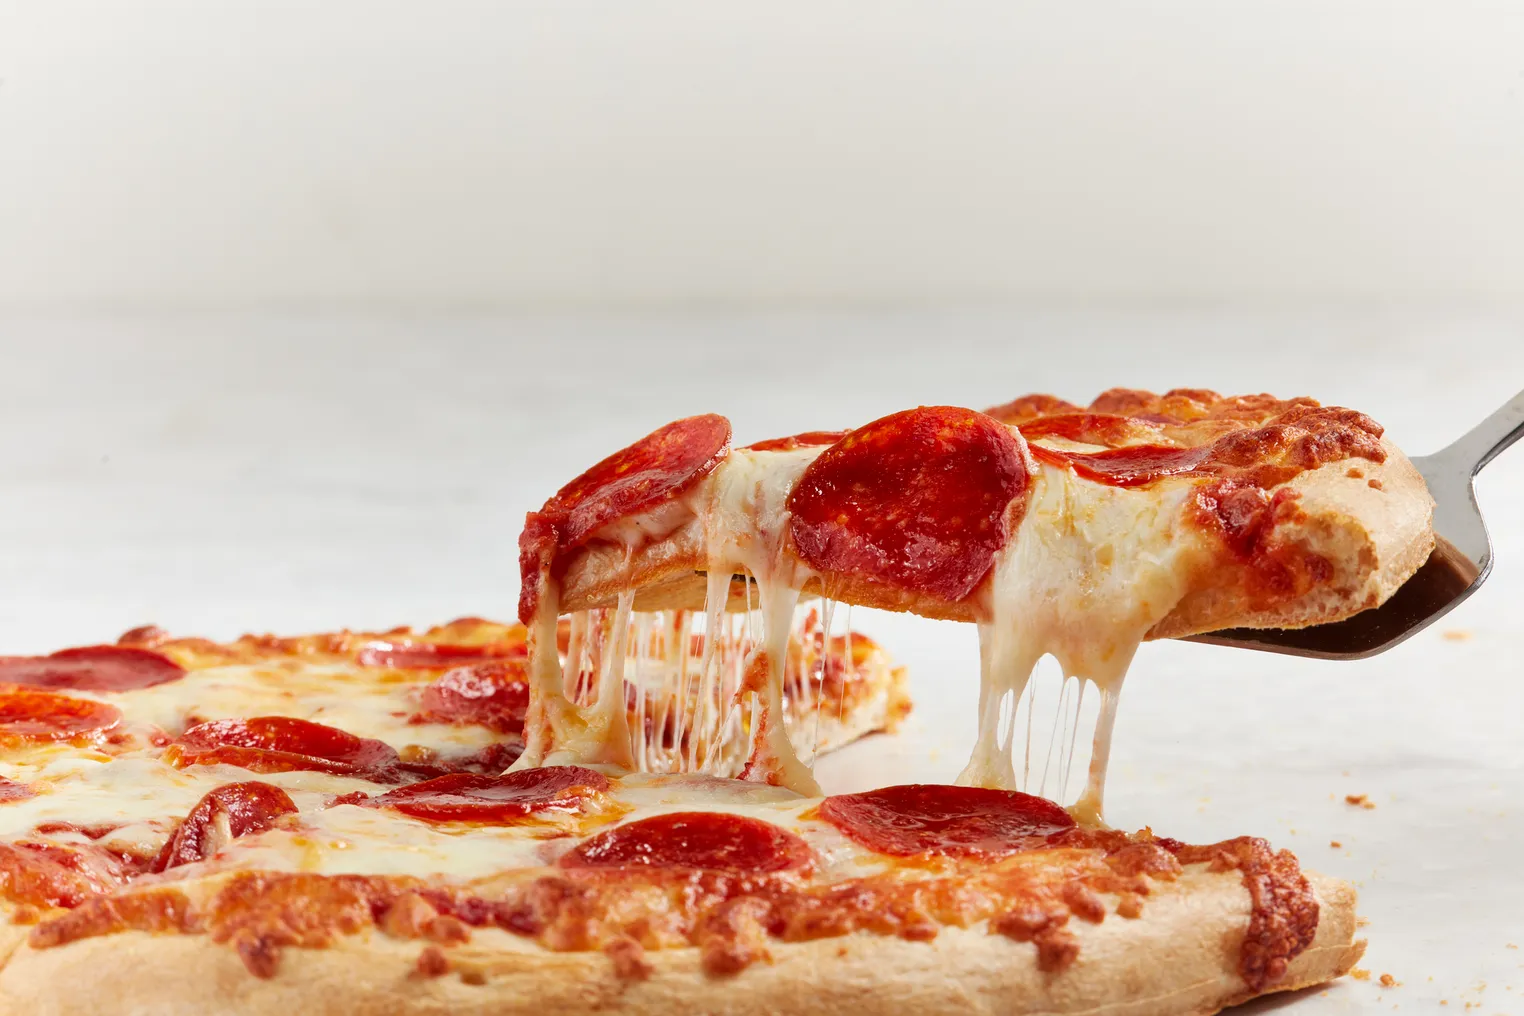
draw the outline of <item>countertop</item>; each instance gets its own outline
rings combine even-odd
[[[1439,448],[1524,385],[1524,315],[1330,311],[1299,313],[1103,313],[965,311],[940,313],[593,315],[373,318],[337,315],[0,319],[0,464],[0,648],[24,653],[101,640],[150,620],[177,632],[227,639],[240,633],[436,623],[463,614],[510,617],[517,593],[516,538],[524,511],[592,462],[665,421],[702,410],[726,413],[742,441],[855,424],[915,404],[990,405],[1033,390],[1084,400],[1109,385],[1309,394],[1371,413],[1414,455]],[[1524,1013],[1524,628],[1516,609],[1524,590],[1524,449],[1499,458],[1477,485],[1497,546],[1497,567],[1482,591],[1438,625],[1384,656],[1357,663],[1317,662],[1180,643],[1145,645],[1123,693],[1107,806],[1111,823],[1201,841],[1255,833],[1296,851],[1306,865],[1359,885],[1371,975],[1242,1011]],[[821,764],[828,790],[953,777],[972,744],[977,649],[970,627],[859,611],[853,620],[911,668],[916,711],[901,736],[870,738]],[[1345,794],[1366,794],[1374,809],[1348,805]]]

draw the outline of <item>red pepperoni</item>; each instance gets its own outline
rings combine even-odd
[[[521,588],[520,619],[527,624],[534,614],[540,569],[550,566],[557,552],[578,547],[596,531],[617,519],[648,510],[674,497],[714,468],[729,450],[731,425],[722,415],[706,414],[671,422],[603,460],[561,488],[537,513],[529,513],[520,541]]]
[[[597,464],[560,489],[541,512],[557,520],[561,547],[576,547],[607,523],[648,509],[676,495],[719,463],[730,446],[731,426],[727,419],[714,413],[682,419],[666,425]]]
[[[185,670],[167,657],[146,649],[124,646],[101,645],[66,649],[41,657],[0,657],[0,682],[52,689],[104,692],[124,691],[164,684],[184,676]]]
[[[698,869],[737,874],[759,874],[808,868],[813,862],[813,853],[800,837],[774,824],[757,819],[721,812],[681,812],[664,814],[618,826],[586,841],[563,858],[561,864],[571,867],[642,867]]]
[[[610,785],[606,777],[596,771],[577,766],[554,766],[512,772],[496,776],[456,773],[408,785],[356,803],[369,807],[390,808],[411,816],[430,821],[510,822],[541,812],[569,812],[583,810],[594,796],[608,790]]]
[[[176,766],[225,763],[258,772],[319,771],[342,775],[360,775],[381,780],[401,778],[397,752],[381,740],[362,738],[333,727],[289,717],[271,716],[239,720],[219,720],[198,724],[185,731],[164,757]]]
[[[898,856],[937,854],[960,856],[998,856],[1046,846],[1049,838],[1076,825],[1064,809],[1043,798],[1012,791],[945,785],[900,785],[857,794],[828,797],[819,807],[819,816],[856,842],[878,852]]]
[[[164,845],[153,867],[154,872],[209,859],[230,840],[267,830],[282,816],[298,813],[297,807],[284,790],[263,782],[249,781],[220,786],[207,793],[191,810],[176,831]]]
[[[4,889],[4,896],[11,902],[43,907],[75,907],[94,897],[105,895],[119,889],[133,872],[128,861],[89,845],[78,847],[50,843],[21,841],[12,843],[0,843],[0,884]]]
[[[7,778],[0,777],[0,803],[22,800],[35,796],[35,792],[30,785],[14,781]]]
[[[752,451],[791,451],[803,447],[826,446],[834,444],[846,435],[847,431],[809,431],[787,437],[766,440],[746,446],[743,450]]]
[[[499,661],[454,668],[423,689],[421,711],[412,718],[412,722],[435,722],[461,725],[478,724],[500,733],[521,733],[528,707],[529,689],[524,663]]]
[[[442,669],[472,662],[498,660],[507,657],[523,656],[526,652],[524,643],[504,644],[459,645],[424,642],[394,642],[379,640],[368,644],[359,650],[356,660],[360,665],[408,669]]]
[[[82,740],[97,740],[118,726],[122,718],[120,711],[113,706],[91,700],[75,698],[33,688],[10,686],[0,688],[0,740],[59,741]]]
[[[1169,476],[1191,474],[1210,457],[1212,447],[1181,448],[1153,445],[1136,445],[1092,453],[1065,452],[1032,445],[1034,457],[1058,466],[1073,468],[1078,474],[1094,481],[1120,487],[1144,485]]]
[[[810,463],[789,497],[790,532],[801,558],[822,571],[856,576],[903,589],[927,593],[954,602],[963,599],[980,583],[1009,534],[1013,503],[1025,494],[1031,473],[1020,439],[1007,427],[980,413],[954,407],[924,407],[888,416],[850,433]]]

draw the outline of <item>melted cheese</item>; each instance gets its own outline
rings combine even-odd
[[[1080,818],[1099,822],[1118,698],[1127,669],[1143,637],[1178,603],[1209,556],[1199,532],[1182,523],[1192,481],[1162,481],[1139,490],[1091,482],[1045,462],[1037,465],[1021,522],[995,559],[979,625],[981,684],[976,746],[959,782],[1002,788],[1016,788],[1016,706],[1039,659],[1051,654],[1080,687],[1096,684],[1101,698],[1086,789],[1074,807]],[[781,714],[779,637],[803,587],[818,577],[784,550],[788,494],[822,447],[775,452],[735,451],[688,493],[647,516],[620,521],[597,535],[633,549],[645,540],[671,533],[697,517],[704,527],[709,577],[704,621],[709,642],[697,670],[697,723],[683,767],[695,772],[723,772],[733,762],[738,741],[750,737],[749,774],[807,793],[818,792],[810,771],[770,719]],[[760,609],[761,638],[739,664],[720,634],[732,575],[754,578]],[[593,745],[577,744],[565,758],[603,758]],[[1099,448],[1059,438],[1042,441],[1067,450],[1092,451]]]
[[[1146,491],[1102,486],[1079,479],[1067,471],[1044,466],[1034,479],[1026,513],[1012,539],[996,558],[990,590],[990,621],[979,625],[981,645],[981,683],[976,747],[958,783],[1016,789],[1011,722],[999,730],[1002,713],[1014,720],[1016,706],[1038,661],[1047,654],[1056,657],[1065,675],[1097,684],[1103,700],[1093,743],[1089,781],[1076,809],[1080,818],[1099,822],[1117,700],[1129,665],[1146,633],[1176,606],[1204,558],[1202,541],[1182,521],[1189,483],[1159,484]]]
[[[418,709],[416,696],[438,673],[429,671],[377,671],[348,664],[292,659],[249,664],[232,664],[193,670],[181,678],[161,685],[121,692],[69,692],[74,696],[94,698],[118,706],[129,729],[156,728],[176,737],[192,722],[277,715],[315,721],[364,737],[379,739],[398,749],[419,745],[445,756],[468,755],[502,738],[486,728],[472,725],[416,724],[409,719]]]

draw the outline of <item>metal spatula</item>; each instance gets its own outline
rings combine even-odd
[[[1437,545],[1426,563],[1383,605],[1340,622],[1296,630],[1262,629],[1229,629],[1190,637],[1192,641],[1292,655],[1329,659],[1361,659],[1386,651],[1436,621],[1475,591],[1489,575],[1493,559],[1491,543],[1474,494],[1474,477],[1486,464],[1524,435],[1524,395],[1522,391],[1467,434],[1436,453],[1411,460],[1423,477],[1436,504],[1433,522]]]

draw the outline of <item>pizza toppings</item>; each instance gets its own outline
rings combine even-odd
[[[1161,426],[1136,418],[1099,413],[1077,412],[1043,417],[1023,423],[1019,427],[1024,437],[1032,441],[1041,438],[1060,438],[1079,443],[1105,446],[1114,448],[1122,445],[1160,443],[1164,438]]]
[[[827,797],[818,808],[818,814],[851,840],[878,852],[895,856],[932,855],[997,857],[1050,845],[1055,836],[1075,827],[1075,822],[1064,809],[1046,799],[1018,792],[974,787],[934,785],[900,785],[867,792]]]
[[[1101,447],[1093,452],[1031,444],[1034,457],[1099,483],[1124,487],[1145,485],[1167,477],[1184,475],[1233,479],[1264,488],[1272,488],[1321,465],[1354,457],[1382,463],[1386,456],[1380,425],[1361,413],[1338,407],[1324,407],[1309,399],[1278,400],[1266,395],[1223,397],[1206,390],[1178,389],[1162,395],[1116,388],[1099,396],[1086,412],[1055,405],[1050,412],[1029,399],[1022,413],[999,406],[990,413],[1017,426],[1030,441],[1057,438]]]
[[[673,421],[598,463],[561,488],[539,511],[529,513],[520,540],[521,590],[519,617],[524,624],[531,623],[537,602],[540,571],[551,566],[557,553],[580,546],[604,526],[626,517],[651,510],[675,497],[716,467],[730,448],[731,428],[728,419],[712,413]]]
[[[94,897],[99,897],[119,889],[134,872],[126,860],[90,845],[76,846],[43,842],[22,841],[11,843],[0,843],[0,896],[13,903],[37,908],[74,907]]]
[[[198,724],[185,731],[166,753],[165,760],[176,766],[227,764],[262,773],[308,770],[363,777],[383,782],[397,782],[409,768],[389,745],[379,740],[358,737],[336,728],[292,717],[266,716],[242,720],[219,720]]]
[[[36,792],[30,785],[5,778],[0,776],[0,804],[13,801],[24,800],[36,796]]]
[[[194,806],[162,849],[152,870],[160,871],[209,859],[233,839],[261,832],[271,827],[279,817],[298,813],[298,809],[286,792],[267,783],[251,781],[224,785],[211,790]]]
[[[822,453],[807,468],[789,496],[790,533],[801,558],[817,569],[938,596],[952,603],[963,599],[981,582],[1011,532],[1013,510],[1030,485],[1031,468],[1018,435],[986,415],[954,407],[925,407],[885,417],[852,432]]]
[[[46,656],[0,657],[0,682],[48,689],[99,692],[118,692],[150,687],[174,681],[185,675],[186,671],[176,663],[160,653],[136,647],[116,645],[101,645],[65,649]]]
[[[813,853],[800,837],[772,823],[739,815],[713,812],[673,812],[620,825],[589,840],[561,860],[563,867],[638,867],[695,869],[739,875],[763,874],[808,869],[813,863]]]
[[[362,646],[356,657],[356,662],[365,666],[387,667],[397,669],[441,669],[479,662],[490,663],[506,657],[522,657],[526,651],[523,643],[504,644],[488,643],[477,645],[462,645],[421,641],[397,641],[377,640]]]
[[[0,742],[98,741],[120,725],[123,714],[114,706],[93,700],[70,697],[34,688],[0,686]]]
[[[539,813],[584,811],[610,787],[608,779],[596,771],[578,766],[554,766],[519,771],[493,776],[464,773],[451,774],[409,785],[357,802],[365,807],[390,808],[412,817],[434,822],[461,821],[488,823],[513,822]]]
[[[787,437],[765,440],[746,446],[741,450],[758,452],[765,451],[791,451],[806,447],[828,446],[834,444],[846,435],[847,431],[807,431]]]
[[[431,722],[455,724],[479,724],[504,735],[523,732],[529,697],[527,676],[522,661],[495,661],[454,668],[423,689],[420,712],[412,718],[415,723]]]

